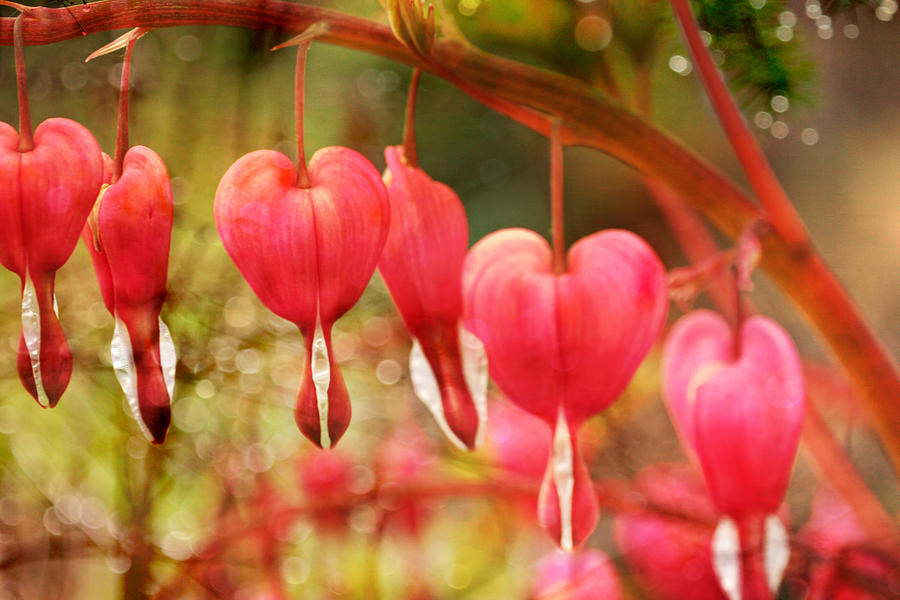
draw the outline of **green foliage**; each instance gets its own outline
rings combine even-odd
[[[730,77],[732,88],[748,108],[758,105],[767,105],[773,96],[783,95],[794,105],[810,101],[811,97],[809,88],[815,73],[815,67],[802,48],[802,40],[796,31],[781,24],[778,17],[788,9],[782,0],[767,0],[760,8],[754,8],[750,2],[729,0],[698,0],[694,5],[700,27],[711,35],[711,49],[725,59],[721,66]]]

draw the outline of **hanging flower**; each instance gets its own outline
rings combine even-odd
[[[697,310],[679,319],[666,342],[663,357],[663,385],[668,409],[682,437],[698,456],[714,506],[724,515],[713,539],[717,574],[730,598],[753,597],[776,589],[788,560],[787,536],[780,521],[774,514],[784,498],[797,448],[804,414],[804,385],[799,356],[789,336],[776,322],[758,315],[742,323],[738,339],[723,318],[712,311]]]
[[[274,313],[296,324],[305,339],[307,359],[295,409],[295,420],[301,432],[317,446],[333,448],[348,427],[351,413],[349,395],[333,355],[331,333],[334,322],[357,302],[375,269],[389,231],[390,209],[387,193],[378,171],[365,157],[346,147],[328,147],[315,152],[307,166],[302,133],[306,52],[312,38],[328,29],[321,23],[275,48],[298,45],[295,75],[295,116],[298,138],[296,167],[283,153],[263,149],[242,156],[226,171],[216,191],[214,211],[217,228],[227,252],[261,301]]]
[[[72,368],[72,355],[57,317],[54,290],[55,273],[68,259],[77,244],[78,237],[100,188],[103,168],[99,146],[89,131],[76,122],[62,118],[52,118],[41,123],[35,130],[31,147],[22,147],[23,138],[8,124],[0,122],[0,216],[0,262],[20,277],[22,293],[22,333],[19,343],[17,365],[19,376],[29,393],[44,407],[55,406],[68,384]]]
[[[391,205],[391,226],[379,264],[379,270],[414,340],[410,361],[413,385],[418,396],[428,407],[447,436],[460,447],[473,449],[479,436],[479,422],[485,419],[487,374],[483,348],[478,340],[461,326],[462,301],[461,290],[462,267],[468,245],[468,227],[463,207],[457,195],[448,187],[431,179],[424,171],[407,163],[400,145],[385,149],[388,168],[384,175]]]
[[[466,326],[485,344],[492,377],[509,399],[554,428],[553,445],[539,496],[539,519],[563,548],[569,549],[582,543],[596,525],[597,507],[592,484],[577,444],[577,430],[585,419],[603,410],[618,397],[661,330],[667,311],[665,270],[653,251],[638,237],[626,231],[601,231],[575,243],[568,254],[568,270],[556,275],[548,242],[532,231],[509,229],[491,234],[474,246],[465,261],[463,280]]]
[[[224,175],[216,191],[215,214],[217,227],[226,250],[261,301],[278,315],[296,324],[305,338],[307,360],[295,410],[295,419],[302,433],[321,448],[335,445],[349,424],[351,410],[347,390],[332,353],[331,333],[334,322],[357,302],[372,275],[387,235],[390,213],[387,194],[376,168],[363,156],[348,148],[330,147],[317,151],[308,165],[309,187],[297,187],[297,170],[288,158],[277,151],[259,150],[241,157]]]
[[[163,443],[170,421],[170,402],[174,391],[175,351],[169,330],[159,316],[165,299],[170,240],[173,223],[173,199],[167,170],[159,156],[152,150],[143,146],[134,146],[125,155],[121,178],[106,185],[97,200],[94,211],[81,235],[90,253],[106,307],[116,320],[110,354],[116,374],[134,416],[146,437],[155,443]],[[107,164],[107,181],[112,179],[111,160],[104,154]]]

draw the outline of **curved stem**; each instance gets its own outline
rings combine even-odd
[[[28,96],[28,89],[24,51],[23,20],[26,14],[22,13],[15,18],[14,25],[14,46],[19,112],[19,152],[28,152],[34,148],[33,134]]]
[[[134,45],[139,36],[132,36],[127,44],[123,61],[120,88],[118,111],[117,130],[113,181],[117,181],[121,176],[123,169],[124,159],[129,146],[129,108],[130,86],[130,72]]]
[[[670,0],[708,96],[755,193],[781,235],[791,244],[803,244],[807,238],[803,224],[745,122],[701,38],[699,30],[687,0]]]
[[[311,42],[307,41],[300,44],[297,49],[295,68],[294,88],[295,102],[294,108],[295,122],[295,129],[297,140],[297,178],[296,185],[300,188],[310,188],[308,169],[305,156],[303,123],[304,115],[306,56]]]
[[[495,104],[502,101],[524,111],[528,108],[559,116],[567,124],[562,132],[564,144],[588,146],[602,151],[663,182],[730,237],[737,239],[747,225],[763,216],[743,192],[712,166],[629,110],[590,87],[571,78],[479,51],[452,39],[436,42],[432,60],[425,62],[400,43],[387,26],[325,9],[279,0],[260,3],[255,0],[146,0],[137,4],[102,0],[83,6],[56,9],[33,7],[25,44],[44,44],[80,37],[85,34],[139,26],[160,27],[194,24],[227,25],[258,29],[301,31],[318,21],[328,24],[329,32],[316,39],[373,53],[444,76],[453,73],[452,83],[465,82],[471,95],[473,89],[494,101],[488,106],[509,114]],[[845,291],[808,242],[798,243],[778,230],[762,237],[763,267],[806,314],[847,370],[863,405],[880,436],[897,472],[900,466],[900,375],[894,362]],[[0,18],[0,45],[11,45],[14,18]]]
[[[566,251],[564,231],[564,192],[563,147],[561,136],[561,124],[559,119],[553,119],[551,124],[550,151],[551,164],[550,168],[551,188],[551,221],[554,270],[557,275],[565,273],[567,269],[566,260]]]
[[[404,121],[403,139],[402,143],[403,149],[403,157],[407,164],[412,167],[418,167],[418,163],[415,130],[415,108],[419,81],[421,74],[421,68],[416,67],[413,71],[409,89]]]

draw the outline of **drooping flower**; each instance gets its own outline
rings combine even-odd
[[[754,316],[743,323],[737,354],[733,331],[722,317],[710,311],[698,310],[683,317],[676,323],[666,342],[663,357],[664,391],[672,419],[698,455],[714,503],[721,512],[735,518],[750,514],[772,515],[782,502],[795,458],[804,411],[804,382],[798,353],[791,339],[777,323],[763,316]]]
[[[539,519],[563,548],[569,549],[582,543],[596,525],[597,507],[592,484],[578,448],[577,431],[583,421],[607,407],[620,394],[659,333],[667,312],[665,270],[655,254],[640,237],[625,231],[603,231],[578,241],[569,251],[567,272],[555,274],[551,250],[545,240],[530,230],[510,229],[492,233],[473,247],[465,261],[463,280],[465,325],[485,343],[492,378],[511,401],[540,418],[554,429],[552,454],[546,469],[539,499]]]
[[[363,156],[345,147],[328,147],[315,152],[308,166],[309,187],[298,187],[297,169],[285,155],[272,150],[259,150],[243,156],[228,169],[217,188],[215,200],[215,220],[225,248],[260,300],[274,313],[296,324],[305,338],[307,359],[294,416],[302,434],[321,447],[334,446],[347,428],[350,418],[349,395],[332,353],[331,332],[334,322],[357,302],[373,273],[388,231],[390,211],[386,190],[375,167]]]
[[[111,346],[112,362],[133,414],[145,435],[155,443],[163,443],[170,421],[170,403],[174,389],[175,349],[167,327],[159,316],[165,299],[170,241],[173,222],[173,198],[167,170],[160,157],[152,150],[143,146],[133,146],[125,156],[121,177],[113,183],[110,171],[106,185],[97,200],[94,213],[81,234],[90,253],[106,307],[115,319],[115,329]]]
[[[26,388],[42,407],[55,406],[68,384],[72,368],[72,355],[57,317],[54,290],[55,273],[68,259],[77,244],[78,237],[100,188],[103,169],[100,148],[91,133],[78,123],[65,118],[51,118],[40,124],[35,131],[31,147],[22,148],[19,133],[6,123],[0,123],[0,213],[0,262],[20,277],[22,293],[22,334],[20,338],[17,361],[19,376]]]
[[[484,420],[486,377],[482,347],[476,338],[463,329],[460,322],[462,310],[461,281],[463,263],[468,245],[468,227],[463,207],[457,195],[448,187],[431,179],[424,171],[407,163],[400,145],[385,149],[387,166],[384,177],[391,203],[391,226],[379,264],[379,270],[407,327],[415,339],[410,364],[415,392],[430,410],[448,437],[461,447],[474,448],[479,436],[479,422]]]
[[[799,356],[788,334],[772,320],[757,315],[742,323],[738,339],[723,318],[710,311],[698,310],[678,320],[665,344],[663,359],[663,387],[669,411],[683,439],[692,447],[700,462],[713,503],[723,517],[714,536],[716,570],[724,590],[732,598],[764,596],[779,585],[789,554],[786,532],[775,514],[784,497],[796,452],[804,414],[804,385]]]
[[[537,578],[529,598],[533,600],[621,600],[624,596],[615,569],[607,556],[597,549],[589,549],[573,554],[556,552],[542,559],[537,568]]]
[[[349,396],[332,351],[331,333],[334,322],[357,302],[375,269],[388,234],[391,212],[387,191],[377,170],[365,157],[346,147],[329,147],[318,150],[306,164],[303,135],[303,118],[306,53],[313,38],[328,29],[320,23],[275,48],[298,45],[294,86],[298,162],[296,168],[283,153],[263,149],[242,156],[226,171],[216,191],[214,211],[217,228],[227,252],[261,301],[274,313],[296,324],[305,339],[307,360],[295,408],[295,420],[301,432],[318,447],[334,447],[349,425],[351,410]]]

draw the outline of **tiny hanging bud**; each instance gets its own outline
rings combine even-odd
[[[391,28],[398,40],[425,59],[429,59],[432,55],[435,38],[435,25],[434,6],[424,0],[381,0],[388,15]]]

